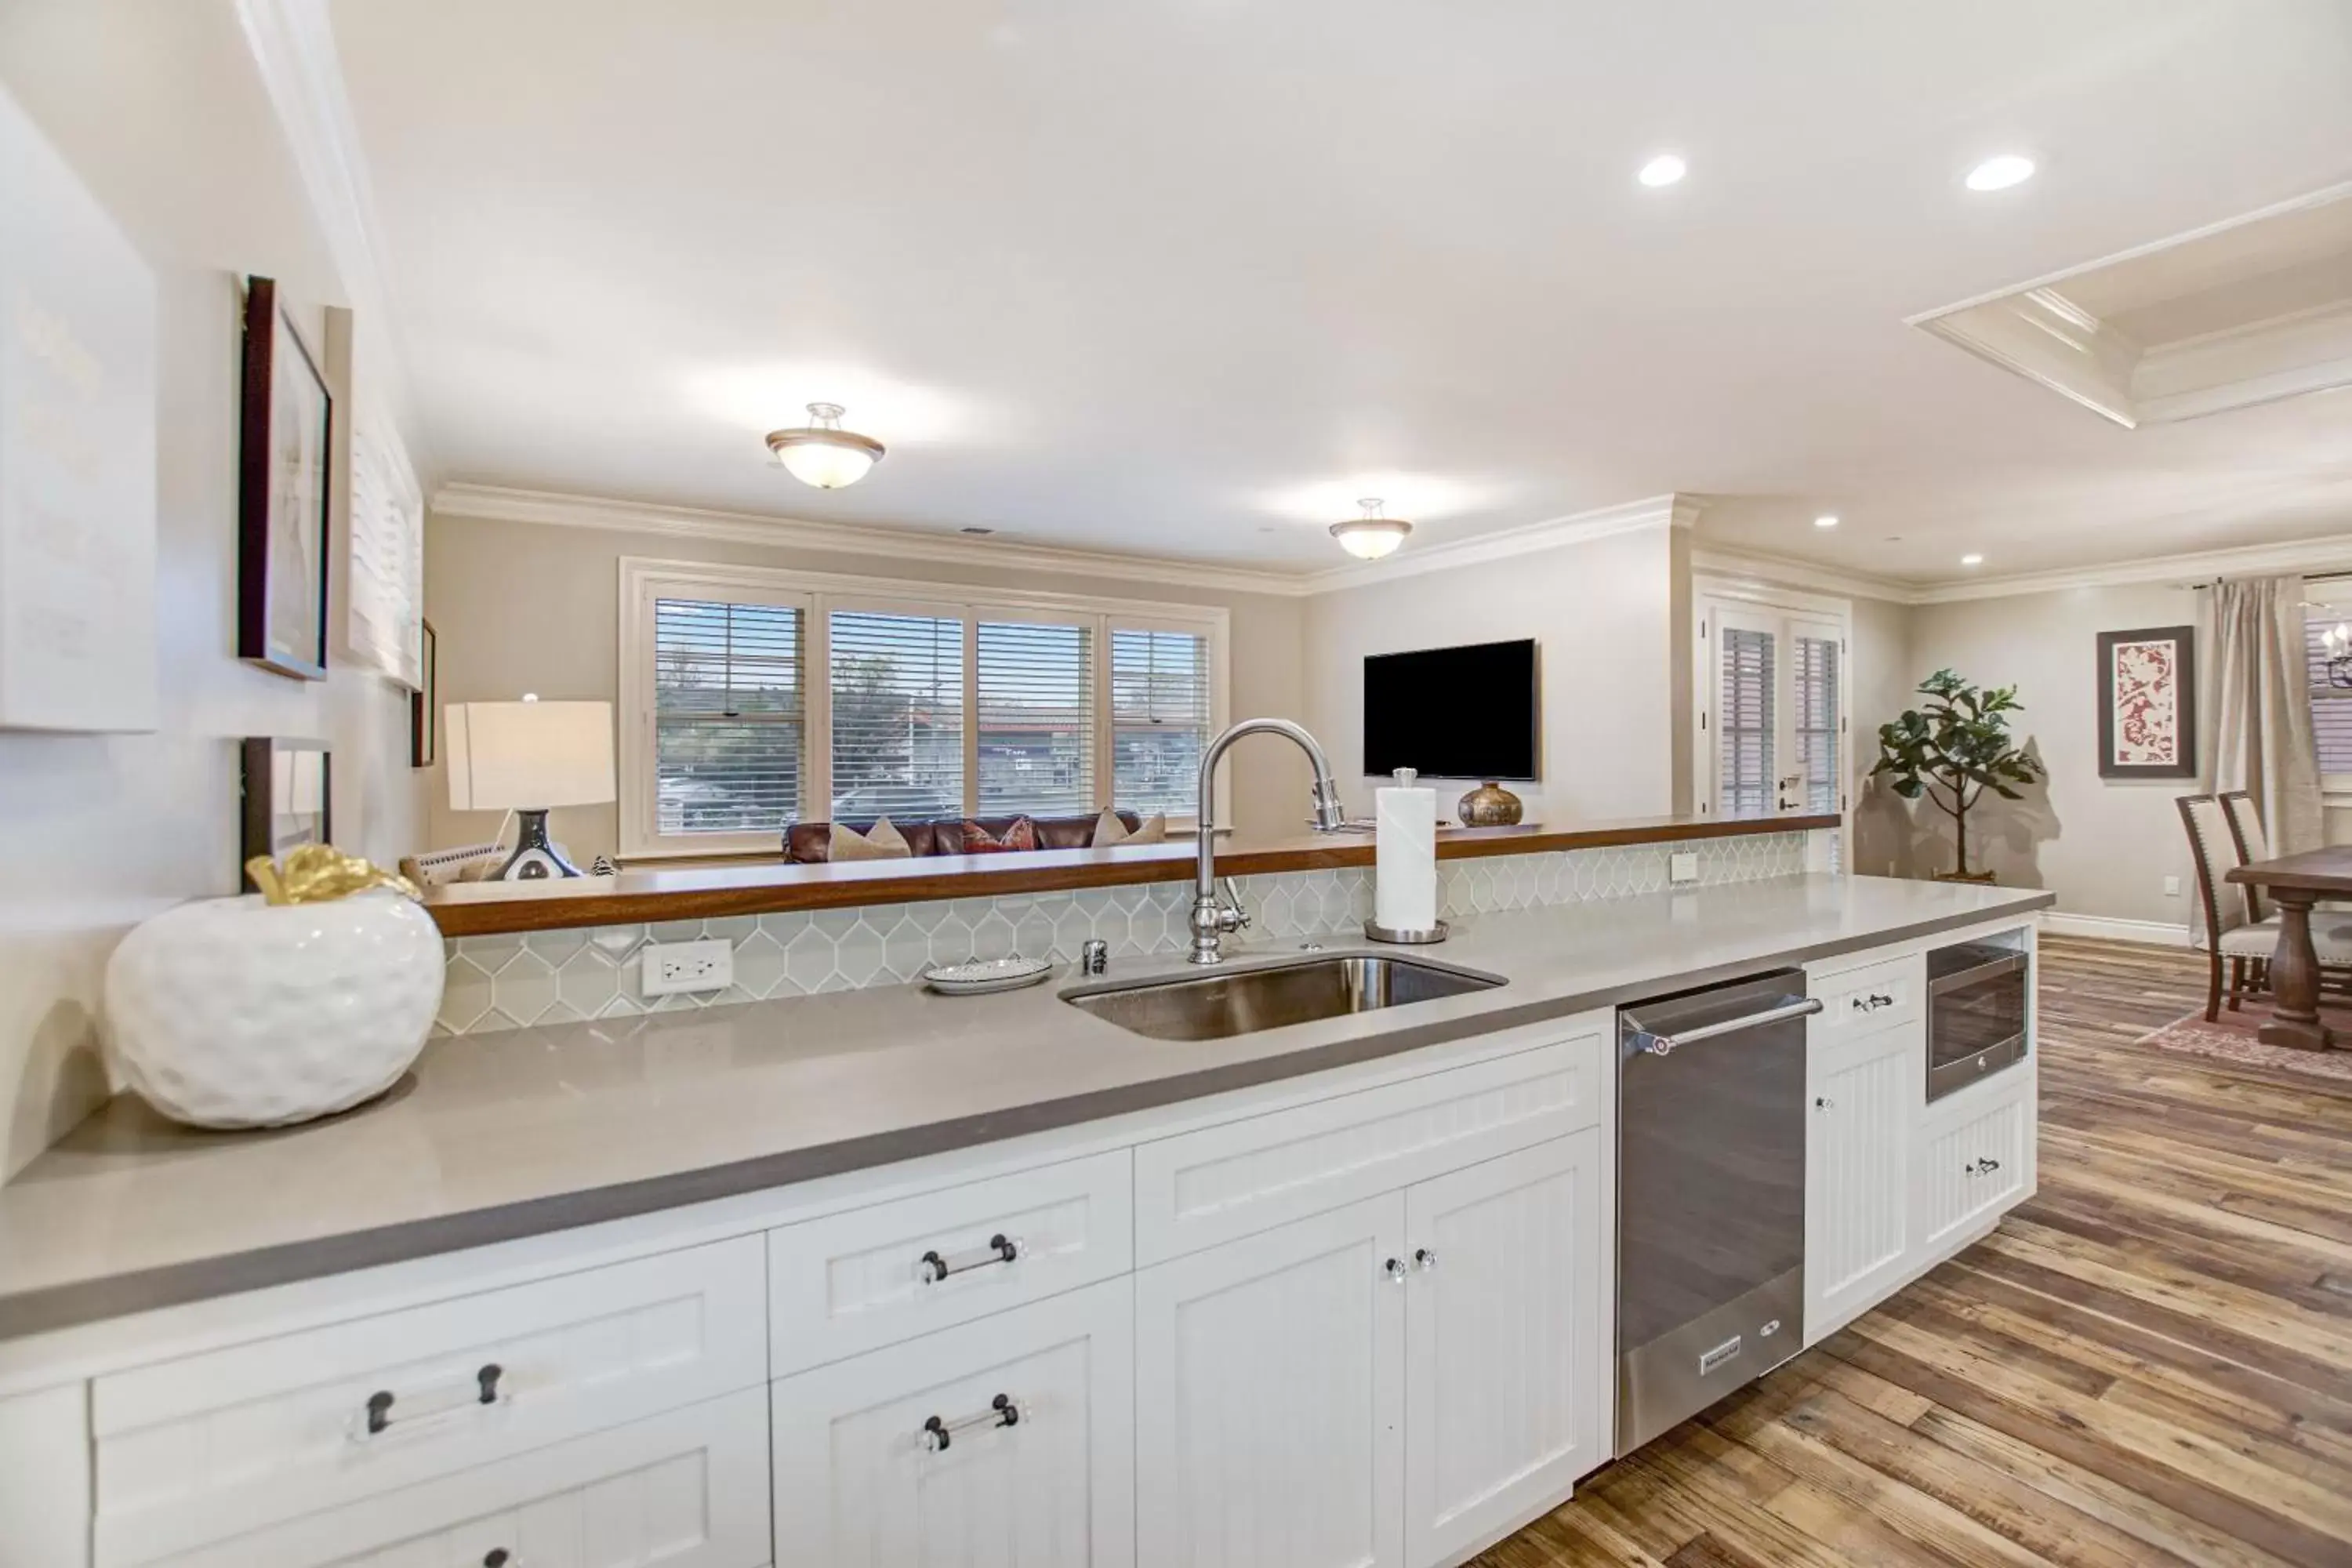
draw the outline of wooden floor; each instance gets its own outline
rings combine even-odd
[[[2202,1004],[2202,967],[2185,952],[2049,938],[2042,946],[2041,1190],[1985,1240],[1762,1382],[1585,1483],[1574,1501],[1475,1560],[1478,1568],[1630,1563],[1690,1568],[1782,1568],[1803,1564],[2352,1565],[2352,1088],[2132,1047],[2131,1040]]]

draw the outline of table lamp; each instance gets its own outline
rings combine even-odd
[[[459,703],[446,706],[446,742],[452,810],[514,810],[520,823],[517,848],[494,875],[506,879],[532,879],[583,875],[558,852],[547,835],[547,815],[555,806],[605,804],[616,799],[611,704],[604,701],[541,701],[528,694],[521,700]]]

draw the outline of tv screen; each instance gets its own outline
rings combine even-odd
[[[1530,639],[1366,657],[1364,688],[1365,773],[1378,778],[1407,766],[1433,778],[1533,782],[1537,777],[1538,717],[1537,645]]]

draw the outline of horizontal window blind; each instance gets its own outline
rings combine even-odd
[[[805,730],[801,614],[794,607],[660,598],[654,608],[656,826],[665,835],[782,829],[800,815]]]
[[[1115,805],[1143,814],[1196,815],[1198,769],[1211,725],[1211,651],[1207,637],[1192,632],[1113,628],[1110,634]]]
[[[2327,632],[2340,623],[2352,622],[2352,614],[2332,607],[2307,612],[2305,624],[2308,675],[2320,770],[2325,776],[2352,775],[2352,688],[2336,687],[2328,677],[2328,657],[2323,638]]]
[[[1804,775],[1807,810],[1820,815],[1839,811],[1839,651],[1836,638],[1799,636],[1795,639],[1795,728],[1800,763]]]
[[[1718,755],[1717,791],[1719,814],[1728,816],[1766,814],[1772,809],[1776,761],[1774,755],[1775,730],[1776,637],[1768,630],[1726,627],[1720,638],[1717,721]]]
[[[958,817],[964,814],[963,621],[959,617],[835,609],[828,616],[832,818],[864,822],[885,815],[902,821]]]
[[[1093,628],[1086,626],[981,621],[974,630],[980,815],[1075,816],[1092,811],[1095,798]]]

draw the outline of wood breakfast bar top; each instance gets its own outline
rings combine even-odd
[[[1195,840],[1189,836],[1156,845],[802,865],[776,858],[625,867],[614,875],[558,880],[454,883],[426,889],[424,903],[446,937],[500,934],[590,926],[719,918],[877,903],[986,897],[1187,879],[1194,874]],[[1787,813],[1736,819],[1693,814],[1544,826],[1440,830],[1436,855],[1445,859],[1648,844],[1837,827],[1835,814]],[[1215,859],[1219,875],[1244,876],[1370,866],[1375,851],[1370,827],[1219,847]]]
[[[2275,999],[2272,1018],[2261,1026],[2257,1035],[2263,1043],[2321,1051],[2337,1046],[2336,1037],[2318,1015],[2320,967],[2309,923],[2313,907],[2323,898],[2352,898],[2352,846],[2333,846],[2240,866],[2227,872],[2228,881],[2258,887],[2279,907],[2280,933],[2270,968],[2270,979]]]

